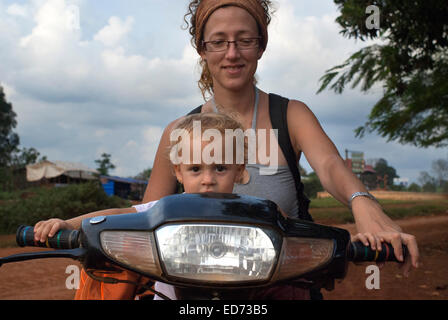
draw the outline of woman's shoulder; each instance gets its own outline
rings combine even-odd
[[[314,114],[307,104],[299,100],[294,99],[290,99],[288,105],[287,115],[288,123],[291,121],[297,121],[310,119],[315,117]]]
[[[310,121],[310,120],[314,121],[315,117],[313,112],[311,110],[307,105],[307,104],[300,100],[296,99],[290,99],[286,97],[276,94],[269,94],[269,96],[273,95],[274,96],[278,96],[285,100],[281,101],[281,103],[286,103],[287,100],[287,124],[289,128],[293,128],[301,125],[305,121]],[[269,104],[273,104],[269,108],[277,106],[279,100],[269,99]]]
[[[282,98],[283,99],[287,99],[288,103],[288,116],[289,114],[289,110],[291,110],[294,112],[303,112],[310,111],[309,107],[302,101],[295,99],[291,99],[278,94],[272,93],[271,93],[267,96],[271,97],[272,96],[277,96]],[[270,103],[276,100],[269,100]]]
[[[316,128],[320,127],[319,123],[316,117],[312,111],[307,104],[299,100],[294,99],[290,99],[288,104],[287,115],[287,123],[291,141],[296,151],[302,150],[299,141],[303,138],[309,137],[310,133]]]

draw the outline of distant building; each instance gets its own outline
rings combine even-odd
[[[126,178],[114,176],[109,176],[101,175],[100,178],[104,191],[110,196],[115,195],[125,199],[138,200],[142,199],[146,188],[147,182],[146,180],[141,180],[130,178]]]
[[[26,166],[26,178],[28,182],[41,182],[59,185],[84,182],[98,179],[96,175],[98,173],[96,170],[92,169],[81,163],[60,161],[50,161],[46,160],[44,161]]]
[[[98,171],[90,168],[80,163],[59,161],[50,161],[46,160],[39,163],[26,166],[26,179],[28,183],[47,184],[45,185],[61,186],[69,184],[98,180],[100,181],[106,194],[110,196],[115,195],[125,199],[137,200],[141,200],[147,185],[147,181],[130,178],[126,178],[115,176],[111,176],[99,175]]]

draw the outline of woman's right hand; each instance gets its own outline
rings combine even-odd
[[[48,220],[40,221],[34,226],[34,235],[35,241],[45,242],[47,239],[47,237],[53,237],[59,229],[74,229],[72,225],[66,221],[61,219],[53,218]]]

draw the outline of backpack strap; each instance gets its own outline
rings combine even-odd
[[[287,110],[289,99],[270,93],[269,96],[269,110],[270,118],[273,129],[278,129],[278,143],[286,159],[287,163],[295,182],[299,213],[299,218],[303,220],[314,221],[308,211],[310,200],[305,196],[303,183],[301,182],[300,173],[298,169],[298,163],[290,138],[287,122]]]
[[[188,115],[196,114],[201,113],[202,109],[202,105],[200,105],[200,106],[194,109],[187,114]]]

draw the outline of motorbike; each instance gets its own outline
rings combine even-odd
[[[179,194],[166,196],[145,212],[96,217],[83,220],[80,230],[60,230],[45,243],[35,242],[33,228],[29,226],[20,226],[15,234],[18,246],[40,246],[54,249],[50,251],[22,253],[0,258],[0,265],[20,261],[45,258],[69,258],[79,260],[89,276],[100,281],[116,283],[121,280],[97,275],[98,270],[115,270],[115,266],[132,271],[155,281],[160,281],[174,286],[177,299],[182,300],[250,300],[259,290],[286,283],[303,288],[333,289],[335,280],[342,280],[346,275],[349,262],[377,261],[397,261],[392,246],[384,242],[381,251],[375,251],[360,242],[351,242],[349,231],[340,228],[318,224],[285,216],[273,201],[240,194],[203,193],[199,194]],[[150,284],[146,288],[164,299],[170,299],[162,293],[155,291]]]

